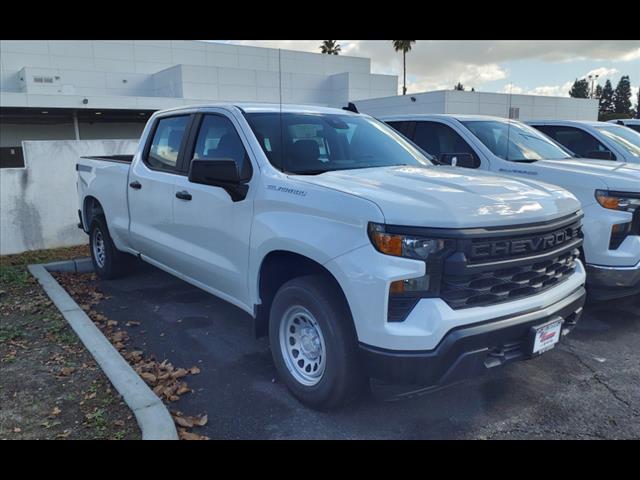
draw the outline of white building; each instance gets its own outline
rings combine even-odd
[[[397,95],[397,76],[370,74],[371,59],[337,55],[329,55],[198,41],[129,41],[1,40],[0,45],[0,147],[3,166],[20,166],[21,144],[23,140],[107,139],[138,138],[151,111],[182,105],[218,101],[257,101],[344,106],[350,100]]]
[[[354,102],[359,111],[375,116],[392,114],[431,113],[448,114],[469,114],[490,115],[521,120],[548,119],[598,120],[598,100],[563,97],[476,92],[466,91],[444,90],[423,93],[387,96],[382,98],[362,99]]]

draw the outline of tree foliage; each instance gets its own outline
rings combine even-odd
[[[396,52],[401,51],[403,54],[403,95],[406,95],[407,88],[406,85],[406,54],[411,50],[412,44],[416,42],[416,40],[392,40],[393,47]]]
[[[322,54],[339,55],[341,50],[341,46],[337,42],[337,40],[323,40],[323,42],[319,47]]]
[[[459,82],[454,86],[454,90],[460,91],[464,91],[465,89],[463,84]]]
[[[602,90],[601,94],[599,98],[599,114],[600,120],[609,114],[614,113],[613,98],[614,91],[610,80],[607,80]]]
[[[613,94],[613,102],[614,112],[620,114],[629,114],[632,106],[631,99],[632,94],[631,89],[630,80],[628,75],[623,75],[620,79]]]
[[[585,79],[576,79],[570,91],[569,92],[569,96],[575,98],[589,98],[590,89],[589,86],[589,82]]]

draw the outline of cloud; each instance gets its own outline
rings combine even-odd
[[[580,78],[586,78],[590,75],[597,75],[599,78],[610,77],[620,72],[617,69],[613,68],[600,67],[592,70],[588,72],[583,76]]]
[[[640,59],[640,40],[552,40],[530,41],[474,40],[419,40],[412,46],[412,50],[407,54],[407,80],[409,92],[443,89],[451,89],[459,80],[468,89],[475,87],[478,91],[485,83],[508,78],[509,72],[501,65],[507,62],[527,60],[536,60],[550,63],[582,60],[631,62]],[[394,51],[390,40],[339,40],[343,55],[349,55],[370,58],[373,73],[398,75],[400,83],[402,74],[402,54]],[[321,40],[269,40],[265,41],[232,41],[240,44],[300,50],[318,53]],[[527,91],[538,90],[540,94],[566,96],[568,90],[564,84],[538,86],[534,88],[517,87]],[[617,69],[601,67],[584,74],[599,74],[602,79],[618,73]]]

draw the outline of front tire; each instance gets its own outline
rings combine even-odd
[[[271,350],[279,376],[294,395],[303,403],[313,408],[326,409],[341,407],[355,400],[366,384],[367,378],[362,372],[358,355],[357,339],[349,310],[339,292],[322,275],[311,275],[293,279],[283,285],[275,295],[270,312],[269,331]]]
[[[121,252],[116,249],[103,216],[99,216],[93,219],[90,228],[90,248],[92,261],[96,274],[102,279],[111,279],[119,277],[124,273],[127,262],[126,254]]]

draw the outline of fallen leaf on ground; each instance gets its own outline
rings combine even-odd
[[[157,381],[157,377],[154,375],[148,372],[144,372],[140,373],[140,375],[143,379],[149,383],[154,383]]]
[[[200,373],[200,369],[196,366],[193,366],[190,370],[189,372],[193,375]]]
[[[68,437],[71,432],[70,430],[65,430],[64,432],[57,435],[56,434],[56,438],[58,438],[63,439]]]
[[[198,426],[203,426],[207,424],[208,420],[208,416],[205,414],[197,418],[196,421],[193,423]]]
[[[21,432],[21,428],[17,427],[14,427],[13,430],[14,433],[19,433]]]
[[[199,435],[182,429],[179,429],[179,436],[181,440],[209,440],[209,437],[203,435]]]
[[[187,375],[188,373],[188,371],[187,370],[183,368],[179,368],[179,369],[172,373],[173,378],[180,378]]]
[[[52,417],[58,416],[61,412],[61,410],[56,406],[55,406],[52,411],[50,416],[54,416]]]
[[[63,367],[60,372],[60,375],[64,376],[68,376],[72,374],[75,370],[75,368],[71,367]]]
[[[177,395],[182,395],[191,391],[191,389],[184,383],[177,389],[176,394]]]

